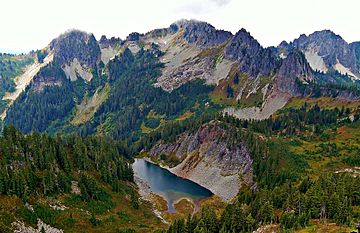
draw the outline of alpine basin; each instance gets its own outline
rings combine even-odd
[[[212,196],[214,194],[212,192],[196,183],[190,180],[184,179],[157,165],[147,161],[143,159],[136,159],[132,166],[135,173],[139,178],[143,180],[149,185],[152,192],[161,196],[167,201],[168,205],[168,212],[175,212],[174,202],[183,198],[191,199],[192,201],[197,202],[201,200]]]

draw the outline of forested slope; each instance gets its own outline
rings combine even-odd
[[[133,179],[133,172],[126,158],[122,156],[122,148],[120,144],[108,138],[92,137],[84,139],[77,136],[59,137],[50,137],[44,134],[33,133],[25,136],[12,127],[6,127],[0,141],[0,228],[2,232],[12,232],[13,228],[21,230],[19,226],[23,225],[37,229],[41,220],[46,224],[68,232],[96,232],[100,231],[113,232],[121,232],[126,229],[135,228],[143,232],[155,227],[161,227],[161,222],[153,214],[149,205],[145,203],[140,203]]]

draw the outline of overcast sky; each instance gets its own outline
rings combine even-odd
[[[134,31],[143,33],[156,28],[166,27],[176,20],[184,18],[189,19],[196,19],[209,22],[217,28],[228,30],[235,33],[242,27],[246,29],[264,46],[277,45],[283,40],[291,41],[302,33],[309,34],[316,30],[331,29],[349,42],[360,40],[360,0],[354,0],[222,0],[84,0],[0,0],[0,31],[0,51],[7,52],[25,52],[45,47],[51,40],[66,30],[74,28],[94,33],[97,38],[104,34],[108,37],[114,36],[124,38],[130,33]]]

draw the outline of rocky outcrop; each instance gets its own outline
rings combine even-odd
[[[50,63],[39,71],[34,77],[31,82],[29,86],[30,91],[39,93],[43,91],[46,87],[58,86],[62,86],[64,82],[68,82],[65,72],[57,65],[53,63]]]
[[[360,73],[360,42],[354,42],[350,44],[351,50],[353,50],[355,54],[356,58],[356,62],[357,68],[359,71]]]
[[[235,197],[242,185],[253,186],[252,160],[245,144],[241,141],[233,142],[234,138],[228,135],[229,132],[216,121],[213,121],[200,127],[196,132],[183,134],[175,143],[165,144],[159,143],[149,151],[150,156],[159,157],[164,155],[168,157],[174,156],[182,162],[169,170],[177,175],[191,180],[205,187],[226,201],[229,201]]]
[[[92,77],[91,69],[96,67],[100,61],[101,57],[101,52],[99,44],[95,38],[93,34],[89,34],[81,31],[76,30],[72,30],[61,35],[50,43],[50,48],[54,53],[54,61],[61,66],[69,79],[73,81],[77,80],[78,75],[85,80],[90,81]]]
[[[131,33],[127,36],[126,41],[130,41],[135,42],[139,41],[140,39],[141,34],[136,32],[133,32]]]
[[[224,54],[225,54],[225,58],[238,61],[240,71],[248,74],[252,77],[257,77],[258,75],[269,76],[274,73],[279,64],[278,60],[269,47],[265,49],[250,35],[251,34],[244,29],[241,29],[231,40],[225,49]]]
[[[121,45],[122,47],[123,41],[119,38],[117,38],[113,37],[109,39],[105,36],[103,35],[99,41],[99,45],[101,50],[101,60],[105,65],[111,60],[118,54],[120,53]]]
[[[305,83],[310,82],[314,80],[313,76],[313,72],[306,59],[303,53],[299,51],[293,51],[284,59],[278,71],[276,81],[277,86],[280,91],[286,92],[296,96],[300,94],[298,88],[298,81]]]
[[[37,222],[37,228],[34,228],[30,226],[26,226],[23,222],[17,221],[12,223],[11,225],[14,230],[14,233],[43,233],[41,232],[50,233],[61,233],[65,232],[61,229],[58,229],[51,226],[43,222],[42,220],[38,219]]]
[[[93,67],[97,64],[100,59],[100,48],[98,43],[93,34],[89,34],[81,31],[73,30],[68,32],[61,35],[50,43],[50,49],[54,51],[54,60],[62,65],[65,64],[69,64],[76,58],[80,63],[89,67]]]
[[[306,58],[310,64],[311,68],[322,72],[326,72],[331,69],[334,69],[343,74],[347,74],[355,78],[360,77],[360,68],[357,62],[356,52],[355,51],[354,46],[350,45],[340,36],[329,30],[324,30],[315,32],[307,36],[303,34],[300,37],[289,44],[281,43],[278,48],[279,55],[286,54],[285,50],[291,51],[295,49],[301,50],[306,56]]]
[[[170,32],[175,32],[183,30],[183,39],[190,44],[195,45],[200,48],[206,48],[216,46],[225,43],[232,35],[230,32],[222,30],[218,30],[214,27],[208,23],[194,20],[181,20],[176,22],[170,26]]]
[[[58,77],[50,76],[38,76],[33,83],[32,87],[34,92],[38,92],[38,93],[43,91],[46,87],[57,86],[61,86],[62,84],[62,79],[61,81]]]
[[[99,44],[100,48],[108,47],[110,46],[121,45],[122,41],[120,38],[111,37],[109,40],[104,34],[103,37],[102,35],[99,41]]]

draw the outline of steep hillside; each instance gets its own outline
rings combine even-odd
[[[98,41],[90,34],[76,30],[68,31],[52,41],[48,47],[38,53],[40,59],[30,70],[24,73],[15,92],[8,95],[14,103],[8,110],[5,124],[13,124],[25,133],[31,130],[53,132],[78,132],[84,135],[97,133],[111,135],[118,138],[125,138],[131,135],[136,139],[143,134],[144,125],[150,120],[150,111],[161,118],[161,122],[172,121],[184,114],[194,114],[206,108],[226,113],[241,119],[266,119],[283,107],[293,96],[312,97],[327,96],[339,98],[357,99],[356,83],[351,80],[351,73],[342,71],[335,66],[340,64],[356,73],[356,69],[357,47],[356,43],[349,45],[339,37],[328,31],[314,33],[308,37],[304,36],[290,44],[283,43],[277,48],[264,48],[243,28],[233,36],[230,32],[216,29],[208,23],[192,20],[182,20],[174,23],[167,28],[153,30],[145,34],[131,33],[124,41],[117,38],[108,39],[104,36]],[[335,67],[323,73],[316,71],[306,51],[310,45],[317,45],[322,54],[329,50],[341,63],[335,63],[331,57],[325,59],[328,66]],[[326,44],[319,44],[321,40],[326,40]]]
[[[180,135],[176,142],[168,144],[161,142],[153,147],[149,152],[149,156],[165,160],[173,160],[178,161],[177,165],[170,168],[170,171],[177,175],[194,181],[210,190],[215,194],[219,196],[226,201],[232,200],[237,194],[241,186],[253,186],[252,169],[252,160],[245,144],[241,142],[236,145],[232,145],[232,135],[218,122],[214,121],[200,127],[196,132],[191,133],[187,133]]]
[[[182,213],[193,213],[187,220],[174,221],[167,232],[223,232],[250,232],[265,229],[292,231],[311,227],[322,229],[325,223],[335,224],[332,229],[352,227],[359,221],[359,150],[360,86],[359,75],[360,47],[358,42],[349,44],[339,36],[328,30],[302,36],[290,43],[284,42],[277,47],[264,48],[247,30],[241,29],[235,34],[218,29],[207,23],[193,20],[182,20],[171,24],[168,28],[156,29],[145,34],[131,33],[124,40],[102,36],[98,42],[93,34],[75,30],[68,31],[51,41],[46,48],[26,55],[16,56],[0,54],[0,95],[3,100],[0,106],[5,127],[0,143],[0,226],[7,231],[18,231],[53,228],[76,232],[152,232],[166,227],[151,211],[151,203],[139,202],[131,168],[128,164],[133,157],[144,156],[167,167],[172,173],[191,180],[212,191],[218,197],[203,202],[213,207],[196,213],[195,205],[187,201],[181,202],[188,210]],[[220,199],[230,204],[225,209]],[[158,200],[160,206],[165,206],[164,201]],[[9,126],[14,125],[20,132]]]
[[[76,104],[80,103],[84,97],[94,95],[97,89],[102,89],[105,85],[105,78],[101,75],[100,52],[100,48],[93,35],[78,31],[69,31],[51,42],[50,46],[44,52],[46,57],[31,71],[29,76],[27,72],[22,75],[28,80],[21,86],[25,91],[19,90],[14,97],[14,102],[8,111],[5,119],[5,123],[14,125],[25,133],[35,130],[41,132],[57,126],[52,124],[62,122],[65,126],[65,119],[70,117],[75,108]]]
[[[23,72],[27,74],[27,70],[33,70],[33,66],[30,65],[35,61],[31,55],[22,55],[18,56],[5,54],[0,54],[0,112],[2,120],[6,114],[5,112],[8,105],[7,98],[8,100],[9,93],[15,92],[22,83],[22,77],[27,75],[21,75]]]
[[[348,74],[354,79],[359,79],[360,68],[358,65],[355,46],[347,43],[342,37],[329,30],[324,30],[315,32],[307,36],[303,34],[300,37],[289,44],[283,42],[279,47],[281,55],[285,57],[287,52],[295,48],[301,50],[305,55],[312,69],[325,73],[332,69],[336,70],[342,74]]]
[[[53,138],[43,134],[35,133],[25,136],[11,127],[4,129],[4,133],[0,140],[0,232],[67,232],[117,232],[128,231],[147,232],[164,227],[161,222],[152,212],[150,204],[139,201],[133,177],[133,172],[127,160],[121,153],[123,149],[122,145],[112,140],[98,137],[94,137],[83,139],[77,136]]]
[[[182,232],[186,229],[216,232],[340,232],[349,232],[356,227],[359,217],[359,208],[358,191],[360,186],[359,157],[358,153],[360,148],[358,137],[360,118],[360,103],[335,100],[331,99],[299,99],[291,100],[289,104],[270,119],[261,121],[253,121],[239,120],[227,116],[218,119],[227,124],[227,132],[231,132],[231,127],[235,127],[244,132],[252,132],[254,137],[245,136],[245,143],[252,159],[253,177],[256,184],[255,189],[245,185],[240,188],[236,201],[229,205],[219,217],[213,208],[204,209],[198,216],[191,219],[175,221],[167,232]],[[235,144],[240,146],[243,141],[238,139]]]

